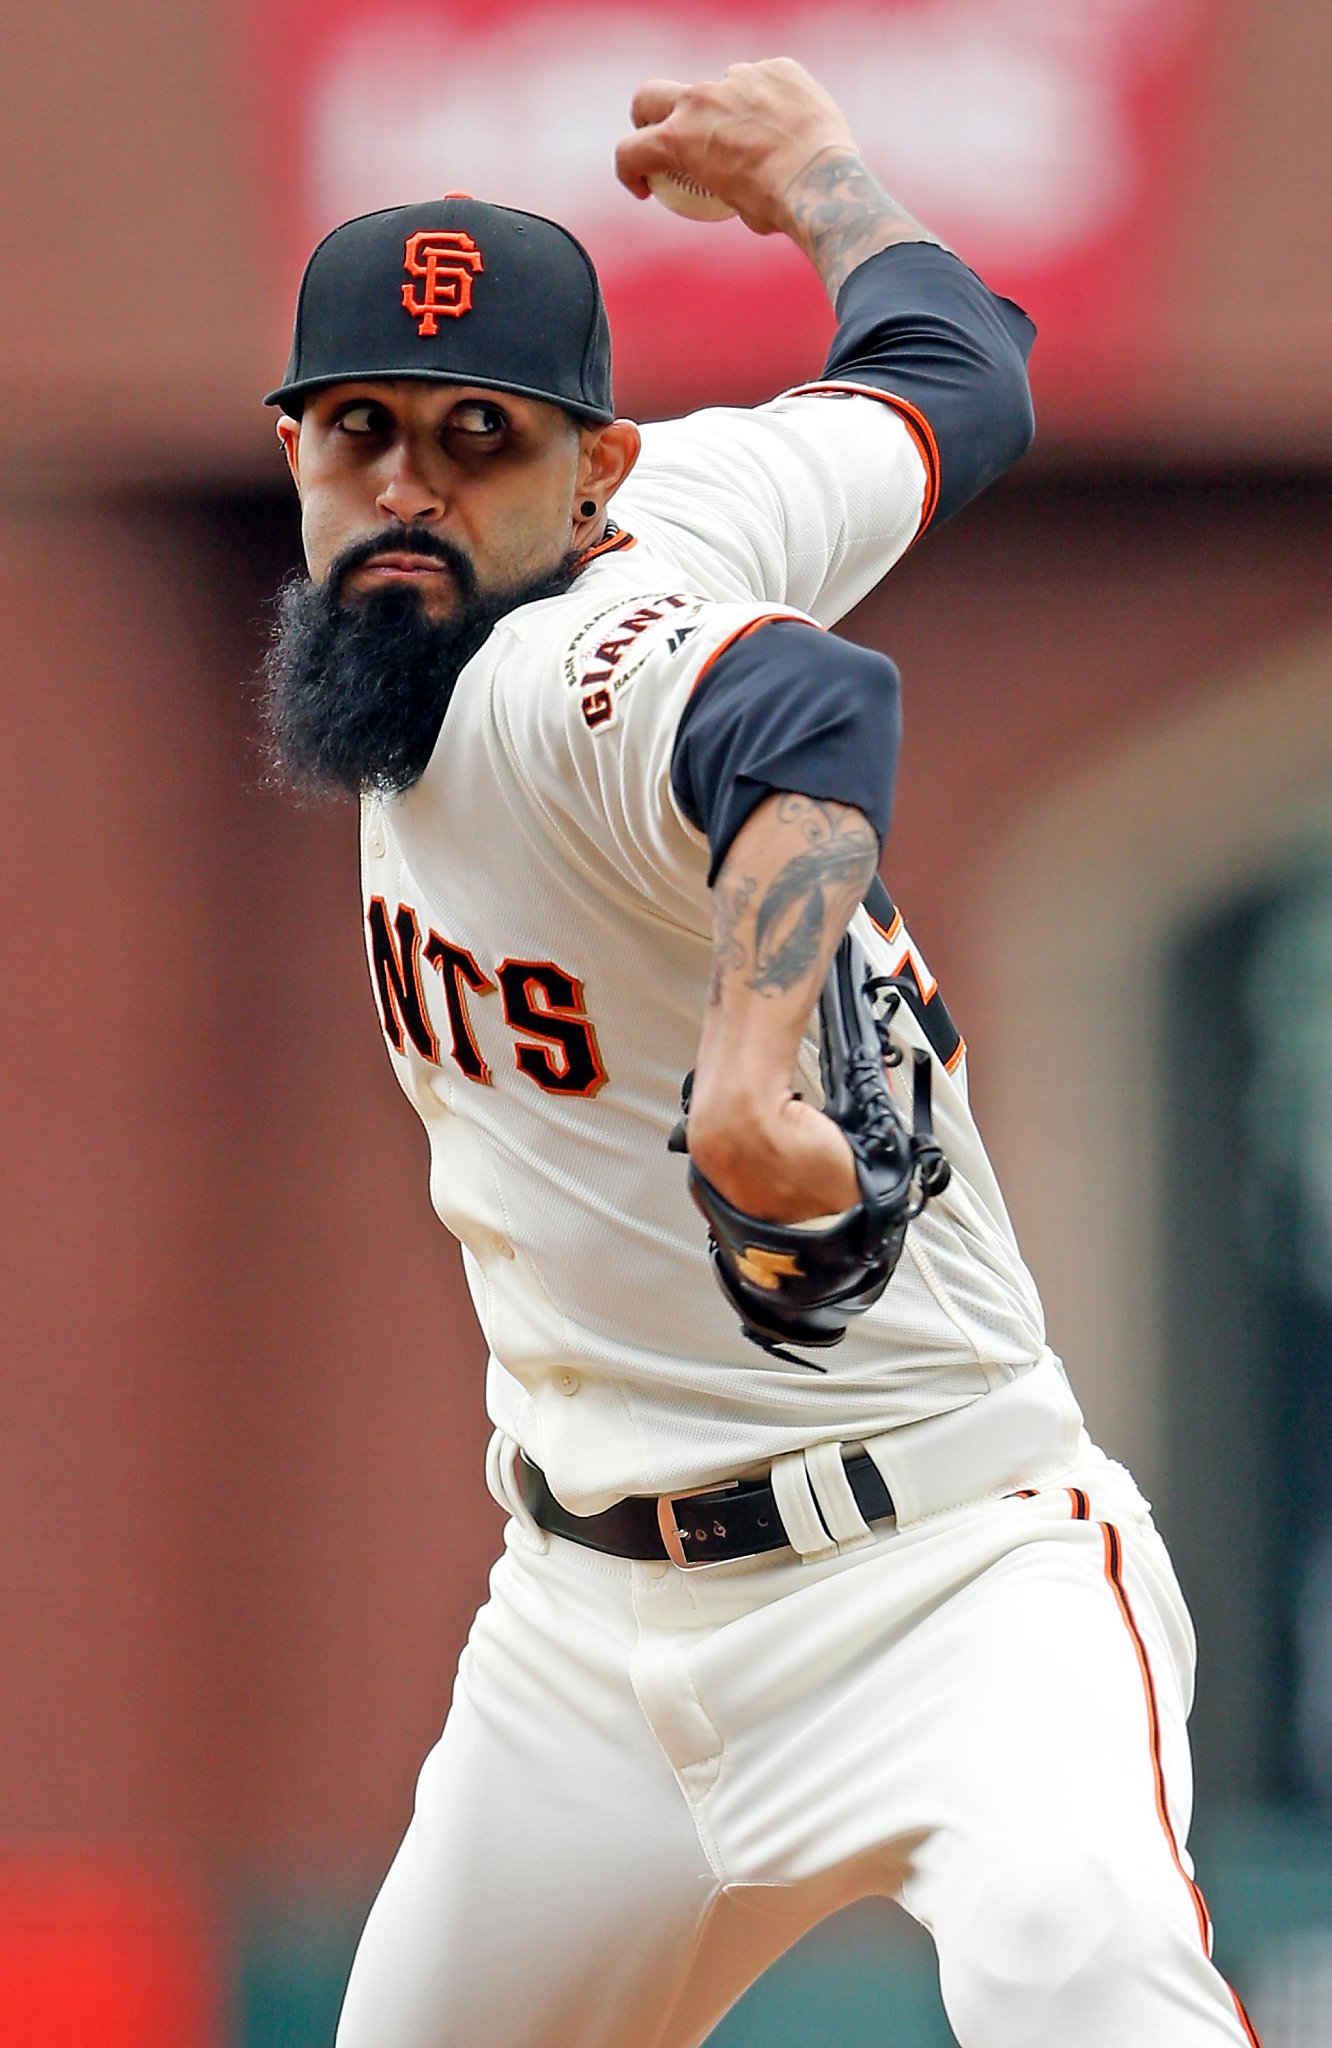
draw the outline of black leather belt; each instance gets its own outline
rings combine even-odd
[[[576,1517],[553,1496],[541,1470],[519,1452],[517,1474],[523,1502],[540,1528],[603,1553],[641,1561],[670,1561],[685,1568],[738,1559],[782,1548],[789,1544],[771,1484],[765,1480],[738,1480],[700,1491],[661,1497],[628,1496],[597,1515]],[[867,1522],[880,1521],[894,1514],[892,1498],[874,1461],[864,1451],[843,1455],[844,1468],[855,1502]]]

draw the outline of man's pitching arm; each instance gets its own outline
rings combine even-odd
[[[910,423],[928,476],[921,527],[958,510],[1026,452],[1035,428],[1025,364],[1036,330],[1021,309],[995,293],[874,180],[837,105],[798,63],[779,59],[732,66],[721,80],[690,84],[655,79],[638,88],[631,107],[636,130],[618,145],[617,173],[628,189],[643,198],[649,172],[671,171],[692,179],[731,204],[754,233],[784,233],[813,263],[838,312],[838,329],[815,388],[848,387],[883,397]]]

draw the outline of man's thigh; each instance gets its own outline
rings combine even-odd
[[[1191,1671],[1187,1621],[1160,1541],[1115,1478],[1099,1501],[1094,1471],[1087,1486],[1068,1490],[1067,1525],[1057,1495],[1028,1503],[1030,1513],[1055,1523],[1047,1539],[1017,1549],[951,1602],[937,1654],[947,1679],[933,1736],[930,1772],[939,1800],[938,1822],[919,1848],[903,1891],[904,1901],[935,1935],[945,2004],[961,2048],[1124,2048],[1237,2048],[1251,2038],[1231,1993],[1209,1960],[1210,1929],[1186,1849],[1192,1794],[1186,1727]]]
[[[727,1617],[725,1584],[694,1589],[696,1603],[719,1610],[691,1660],[691,1685],[720,1732],[721,1763],[706,1814],[717,1862],[730,1879],[799,1890],[835,1905],[872,1892],[898,1897],[936,1938],[945,2003],[962,2048],[1218,2048],[1247,2038],[1231,1997],[1207,1958],[1205,1912],[1192,1885],[1185,1847],[1192,1797],[1185,1719],[1192,1672],[1192,1633],[1165,1553],[1128,1475],[1095,1456],[1064,1485],[932,1519],[823,1565],[770,1574],[774,1597]]]
[[[626,1568],[557,1546],[555,1558],[513,1553],[497,1568],[491,1600],[476,1619],[444,1732],[421,1771],[412,1822],[366,1923],[346,1995],[336,2048],[644,2048],[693,2048],[745,1987],[804,1927],[748,1911],[719,1880],[701,1846],[689,1806],[638,1706],[626,1673],[636,1634]]]

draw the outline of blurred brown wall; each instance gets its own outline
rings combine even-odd
[[[55,0],[46,6],[6,8],[0,86],[0,356],[6,391],[0,446],[10,482],[56,477],[78,492],[93,479],[252,471],[272,431],[254,404],[271,355],[263,200],[246,141],[246,82],[239,73],[232,11],[215,0],[118,0],[113,8]]]

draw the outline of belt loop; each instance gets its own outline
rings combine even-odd
[[[846,1550],[874,1540],[874,1534],[857,1504],[845,1466],[842,1445],[835,1442],[825,1442],[807,1447],[804,1457],[817,1508],[839,1550]]]
[[[543,1555],[550,1549],[550,1537],[535,1520],[525,1502],[517,1478],[518,1445],[497,1429],[491,1435],[486,1454],[486,1484],[493,1498],[511,1517],[517,1539],[537,1554]]]
[[[771,1470],[771,1485],[783,1527],[790,1545],[807,1561],[832,1555],[837,1547],[820,1520],[805,1463],[804,1451],[783,1454],[774,1461]]]

